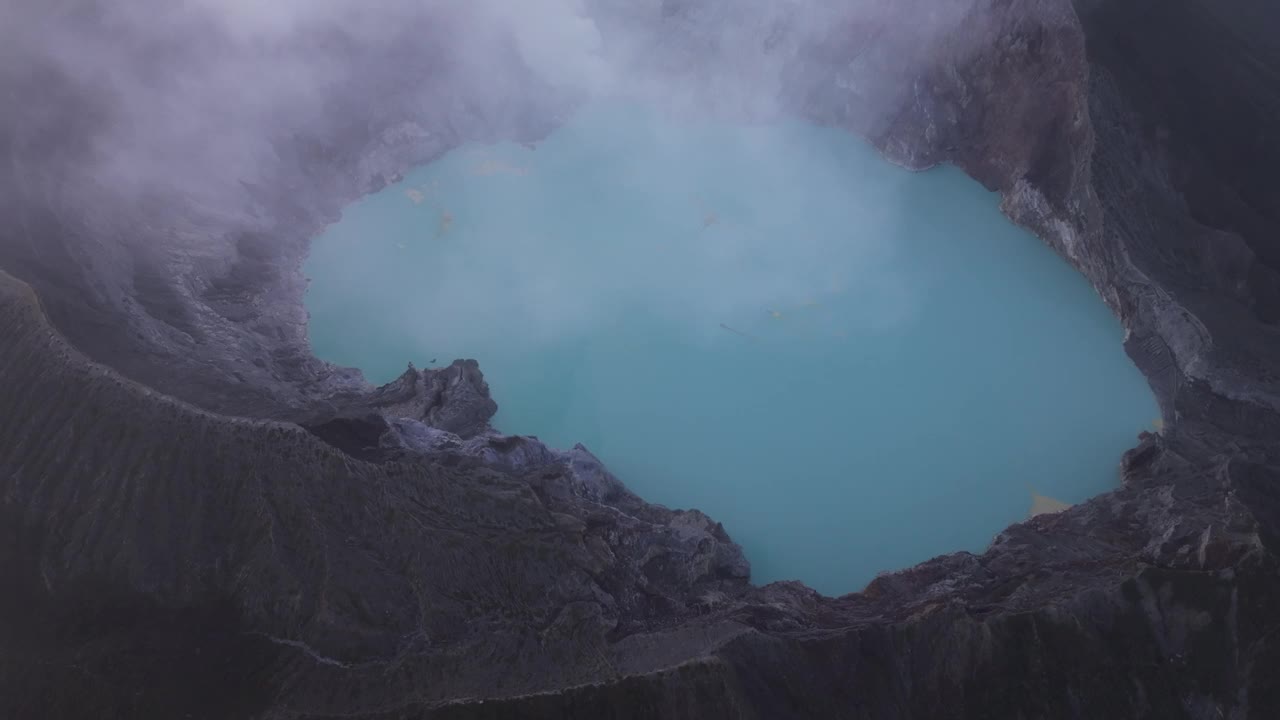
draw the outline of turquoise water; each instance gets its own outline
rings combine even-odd
[[[675,120],[629,108],[596,107],[582,113],[534,149],[512,144],[466,146],[347,209],[342,220],[316,239],[307,266],[312,342],[319,356],[387,382],[412,361],[420,367],[464,357],[478,358],[500,407],[495,426],[565,447],[581,441],[643,498],[674,507],[698,507],[722,522],[748,554],[756,583],[797,578],[830,595],[857,590],[878,573],[959,549],[979,551],[1005,526],[1028,517],[1033,492],[1072,504],[1116,486],[1119,456],[1159,414],[1147,384],[1121,351],[1122,330],[1087,282],[1037,240],[998,213],[997,198],[953,168],[913,174],[889,165],[864,143],[842,132],[795,123],[753,128]]]

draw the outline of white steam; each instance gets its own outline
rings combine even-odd
[[[746,123],[778,120],[783,105],[837,83],[807,66],[801,48],[835,41],[887,22],[889,4],[871,0],[832,4],[813,0],[134,0],[111,4],[103,0],[19,1],[12,9],[18,20],[0,25],[0,58],[12,66],[24,54],[54,68],[98,101],[92,150],[67,182],[81,198],[115,206],[156,195],[185,202],[207,216],[241,218],[268,187],[305,205],[312,190],[295,176],[282,188],[278,170],[330,153],[343,137],[374,144],[391,129],[445,148],[451,143],[502,134],[483,132],[487,121],[506,129],[530,115],[561,121],[587,97],[639,103],[687,118],[725,117]],[[732,214],[684,253],[627,256],[610,277],[576,277],[570,260],[539,253],[535,238],[514,238],[508,288],[518,288],[539,319],[528,324],[544,337],[576,332],[618,311],[591,298],[627,289],[630,269],[666,279],[671,307],[694,308],[706,321],[776,304],[795,305],[847,288],[882,289],[866,305],[909,306],[900,283],[884,270],[884,243],[874,238],[814,238],[779,227],[775,243],[743,246],[733,237]],[[684,168],[663,179],[667,196],[688,196],[691,218],[717,210],[697,207],[694,199],[712,192],[702,154],[668,135],[670,124],[655,123],[636,141],[679,159]],[[789,156],[825,150],[760,144],[744,133],[732,151],[749,173],[794,166]],[[958,41],[946,31],[963,20],[974,0],[911,16],[925,27],[917,35]],[[869,52],[858,70],[837,69],[847,104],[866,96],[858,75],[891,63]],[[629,177],[625,160],[613,156],[609,170],[617,182],[633,182],[638,199],[653,177]],[[855,241],[860,249],[856,267],[828,268],[824,260]],[[829,173],[795,180],[822,189],[841,179]],[[436,276],[422,282],[466,284],[465,276]],[[854,12],[868,15],[868,22],[841,24]],[[904,211],[891,203],[889,208],[867,208],[867,213]],[[376,267],[355,283],[376,282]],[[198,243],[200,227],[183,229]],[[913,63],[928,53],[914,47]],[[732,278],[720,270],[742,266]],[[459,324],[454,334],[475,332]]]

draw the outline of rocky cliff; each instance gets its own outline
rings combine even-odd
[[[281,124],[254,149],[253,175],[227,174],[212,156],[161,157],[174,182],[84,170],[117,156],[115,84],[92,84],[10,32],[0,50],[0,82],[11,101],[0,114],[7,159],[0,173],[0,559],[0,714],[6,717],[705,718],[1270,718],[1279,714],[1280,392],[1280,187],[1271,172],[1279,155],[1280,12],[1264,1],[1012,0],[857,2],[834,13],[817,2],[589,2],[605,37],[625,26],[635,77],[676,77],[702,110],[753,117],[783,112],[850,129],[908,168],[953,162],[1004,197],[1004,208],[1087,276],[1127,328],[1126,348],[1156,389],[1167,423],[1122,458],[1122,488],[1064,512],[1008,527],[982,556],[958,552],[876,580],[864,592],[829,599],[793,582],[751,587],[746,562],[723,528],[702,513],[653,507],[630,493],[582,447],[563,452],[488,427],[495,406],[474,362],[407,374],[381,389],[309,355],[298,268],[309,237],[351,200],[468,138],[538,138],[574,103],[496,45],[486,87],[465,84],[449,16],[411,14],[372,44],[353,33],[308,38],[299,52],[341,56],[349,71],[324,92],[322,113]],[[123,43],[102,49],[117,66],[182,78],[204,47]],[[88,43],[102,16],[87,2],[57,12],[31,3],[22,19]],[[748,69],[754,85],[725,80]]]

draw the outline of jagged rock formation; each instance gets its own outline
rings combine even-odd
[[[1277,155],[1280,12],[1265,3],[978,0],[964,4],[866,2],[812,23],[813,3],[596,2],[601,26],[652,27],[652,43],[629,49],[663,72],[679,68],[692,88],[714,88],[723,74],[748,66],[774,104],[727,90],[707,98],[716,113],[790,112],[859,132],[909,168],[952,161],[1004,196],[1004,207],[1087,275],[1130,332],[1125,346],[1157,391],[1167,423],[1123,458],[1121,490],[1006,529],[982,556],[958,552],[876,580],[862,593],[827,599],[794,582],[750,587],[744,558],[720,526],[700,513],[654,507],[633,496],[582,447],[563,453],[489,428],[494,405],[473,363],[416,371],[381,389],[311,358],[305,344],[298,266],[308,235],[349,200],[469,136],[537,137],[567,104],[511,62],[487,90],[459,86],[448,70],[388,80],[375,69],[392,57],[431,69],[440,58],[390,37],[380,49],[344,45],[360,81],[335,90],[333,114],[284,138],[256,183],[212,200],[93,193],[72,171],[93,158],[102,98],[57,68],[0,63],[0,83],[22,101],[0,112],[10,162],[0,172],[0,315],[0,694],[4,717],[429,717],[1266,718],[1280,714],[1280,566],[1280,442]]]
[[[617,664],[618,640],[658,632],[701,636],[706,630],[680,628],[682,618],[693,618],[745,588],[746,562],[720,526],[696,511],[673,511],[645,504],[631,494],[583,449],[557,454],[523,438],[487,437],[483,445],[455,442],[377,465],[352,459],[293,424],[230,419],[160,395],[85,360],[53,331],[28,286],[0,276],[0,311],[9,341],[0,350],[6,408],[0,464],[6,470],[1,561],[8,583],[1,680],[10,716],[185,716],[232,717],[264,708],[246,704],[273,695],[279,716],[366,711],[357,695],[395,692],[422,703],[534,691],[593,680]],[[662,666],[662,652],[641,647],[626,658],[641,670]],[[129,686],[157,688],[139,698],[118,695]],[[231,686],[217,685],[223,668],[232,673]]]

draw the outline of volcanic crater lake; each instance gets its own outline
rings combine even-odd
[[[757,583],[796,578],[829,595],[859,590],[877,574],[958,550],[982,551],[997,532],[1040,508],[1078,502],[1117,486],[1119,457],[1160,414],[1147,383],[1122,351],[1122,328],[1080,274],[998,211],[997,197],[952,167],[911,174],[886,162],[866,143],[842,131],[793,122],[751,126],[674,119],[628,107],[592,106],[535,146],[467,144],[353,205],[315,240],[306,265],[311,342],[320,358],[362,369],[373,383],[394,379],[411,361],[423,368],[476,357],[500,406],[494,426],[566,449],[581,441],[642,498],[669,506],[700,509],[721,522],[746,551]]]

